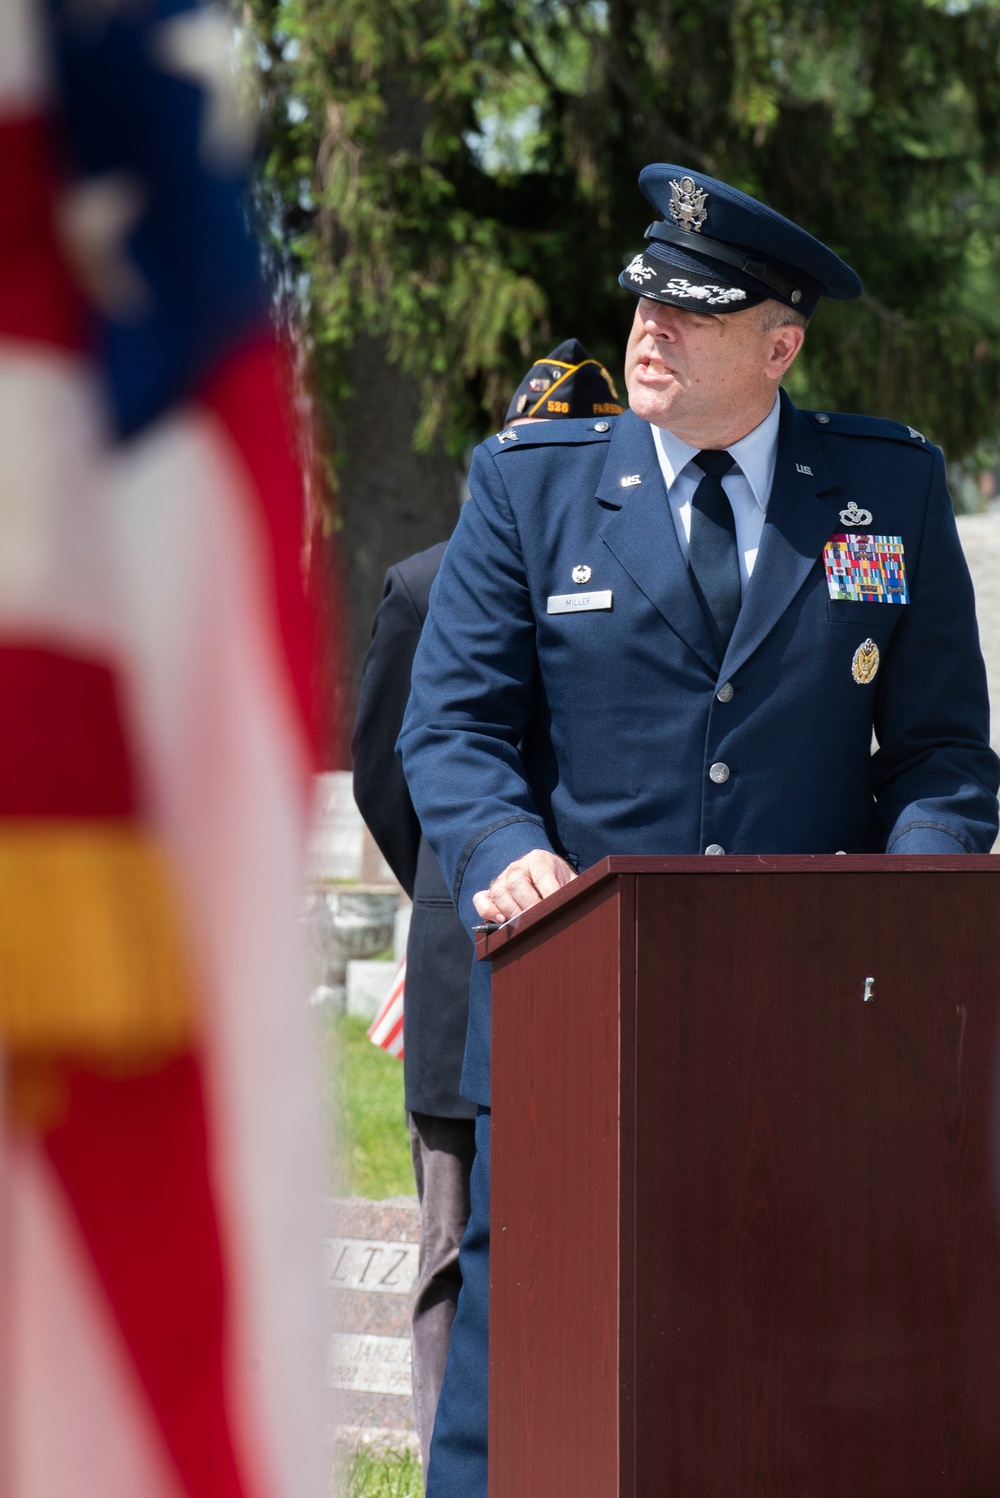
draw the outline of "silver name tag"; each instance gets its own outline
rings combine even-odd
[[[612,590],[599,591],[549,596],[547,602],[547,613],[552,614],[570,613],[583,611],[608,610],[612,609]]]

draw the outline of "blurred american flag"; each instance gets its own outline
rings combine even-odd
[[[324,1493],[319,1149],[297,919],[311,755],[307,694],[312,652],[300,573],[303,502],[282,353],[273,334],[242,199],[249,132],[233,91],[230,26],[223,12],[177,0],[5,0],[0,10],[0,966],[0,1042],[4,1079],[0,1264],[6,1306],[0,1351],[0,1491],[14,1498],[277,1498]]]

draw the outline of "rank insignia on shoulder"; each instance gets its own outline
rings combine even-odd
[[[912,427],[908,427],[909,434],[912,439],[922,442],[926,441],[925,437],[918,431]]]
[[[860,685],[869,684],[877,674],[880,662],[880,654],[877,644],[869,637],[859,645],[853,656],[852,665],[852,675],[855,682]]]
[[[873,519],[872,513],[866,509],[859,508],[852,499],[846,509],[840,512],[840,519],[846,526],[866,526],[871,524]]]
[[[497,433],[497,439],[501,444],[508,441],[516,442],[519,440],[517,430],[509,429]]]
[[[909,601],[902,536],[869,535],[862,532],[832,535],[824,546],[823,557],[830,598],[836,601],[908,605]]]

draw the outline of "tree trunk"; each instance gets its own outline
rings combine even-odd
[[[352,350],[352,395],[338,423],[338,447],[341,455],[339,509],[343,524],[338,542],[348,617],[341,626],[350,632],[341,655],[348,673],[343,709],[353,722],[358,684],[387,567],[450,536],[458,517],[463,473],[444,452],[415,453],[411,440],[421,412],[416,383],[388,363],[383,338],[360,337]]]

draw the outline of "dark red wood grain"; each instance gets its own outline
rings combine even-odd
[[[493,977],[494,1042],[491,1237],[490,1494],[496,1498],[527,1498],[527,1494],[616,1494],[621,1450],[630,1465],[634,1446],[630,1432],[633,1374],[629,1363],[630,1333],[622,1337],[618,1307],[631,1275],[621,1269],[618,1230],[623,1210],[619,1158],[620,986],[633,1012],[634,880],[624,891],[615,883],[592,890],[573,909],[522,941],[516,965],[499,958]],[[627,1389],[629,1433],[620,1437],[619,1403]]]
[[[718,857],[676,855],[608,855],[581,873],[576,879],[539,904],[489,932],[480,932],[476,939],[477,958],[493,956],[509,942],[577,900],[587,890],[623,874],[687,874],[703,877],[826,872],[841,876],[882,869],[890,863],[893,873],[950,872],[979,872],[1000,877],[1000,858],[992,855],[902,855],[889,858],[884,855],[729,855]]]
[[[995,1498],[1000,1492],[1000,1242],[995,1154],[1000,967],[1000,859],[838,859],[797,860],[635,860],[593,871],[494,942],[493,1303],[491,1319],[491,1498],[905,1498]],[[862,999],[867,976],[875,977],[873,1003]]]

